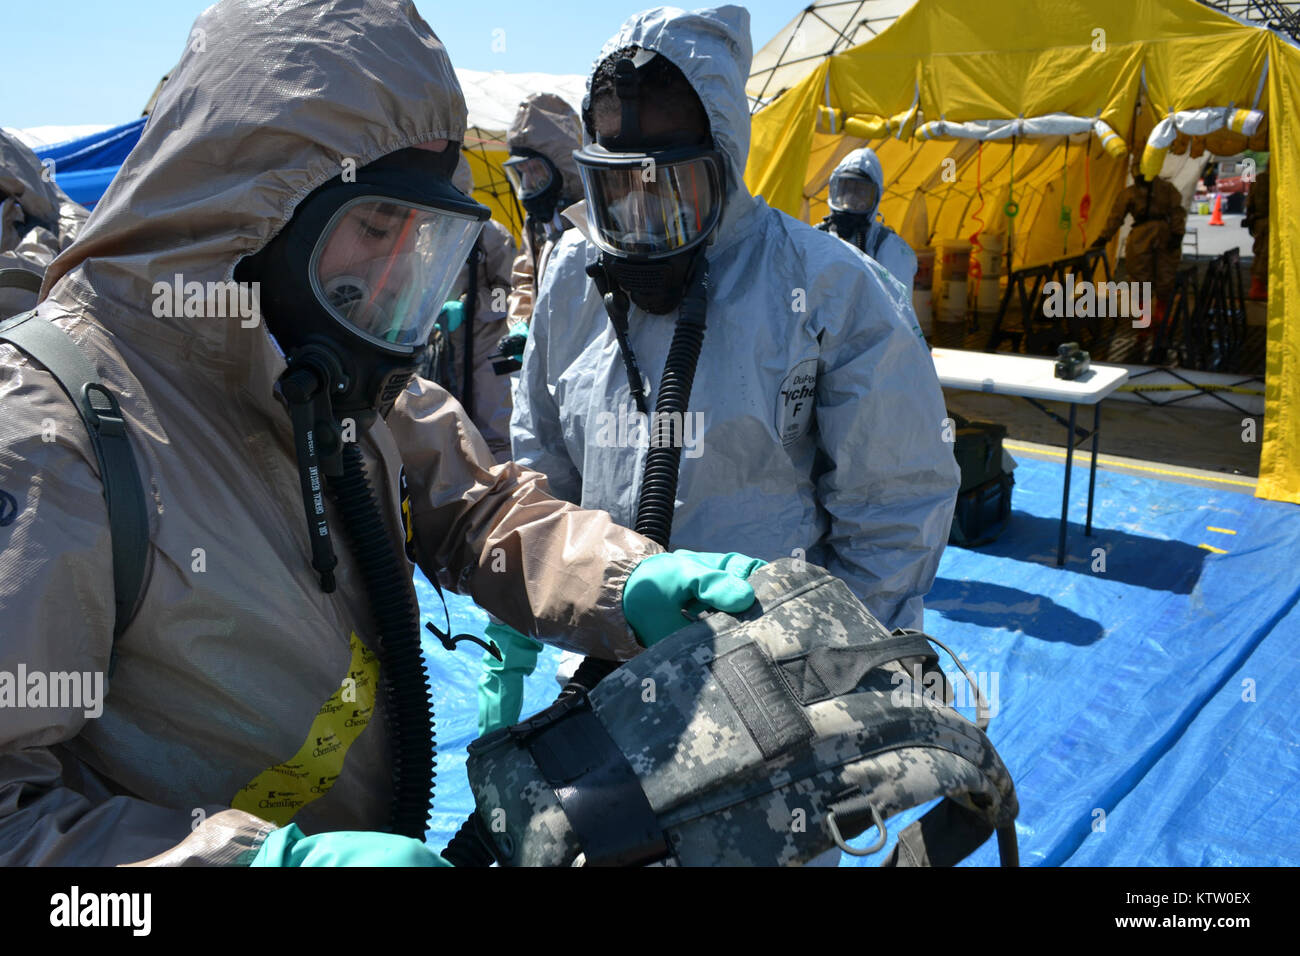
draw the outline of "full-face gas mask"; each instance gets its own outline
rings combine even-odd
[[[880,198],[879,185],[870,177],[850,172],[841,172],[832,177],[828,197],[828,204],[831,210],[830,218],[837,235],[860,244],[855,237],[866,234],[873,222]]]
[[[596,141],[574,152],[585,195],[591,239],[603,253],[602,260],[610,279],[645,311],[662,315],[673,311],[682,300],[698,257],[721,219],[725,198],[725,161],[711,145],[676,145],[658,148],[641,130],[642,95],[637,73],[658,54],[645,50],[619,60],[615,67],[615,90],[622,108],[618,136],[596,135]]]
[[[528,216],[537,222],[549,222],[554,215],[560,200],[563,186],[563,176],[551,160],[539,152],[525,147],[516,147],[510,158],[505,161],[503,168],[519,201],[523,205]]]
[[[336,418],[350,415],[366,425],[377,414],[386,414],[417,368],[443,303],[489,211],[450,185],[459,150],[453,145],[440,154],[416,148],[402,149],[356,171],[355,182],[331,180],[304,199],[287,225],[261,252],[240,264],[236,278],[260,281],[262,310],[271,333],[285,353],[290,369],[310,367]]]
[[[291,418],[313,558],[324,591],[333,591],[335,559],[320,492],[323,477],[356,485],[364,472],[355,444],[344,446],[344,422],[351,419],[358,434],[390,410],[423,359],[433,326],[458,272],[490,211],[450,185],[460,150],[453,144],[440,154],[417,148],[402,149],[356,171],[355,181],[331,180],[305,197],[289,222],[262,251],[238,264],[236,280],[260,283],[262,311],[267,327],[286,356],[287,369],[278,382]]]

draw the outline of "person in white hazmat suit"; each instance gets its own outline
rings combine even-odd
[[[803,557],[842,578],[888,627],[917,627],[950,527],[959,477],[952,449],[943,439],[944,403],[933,365],[914,321],[909,292],[849,247],[751,196],[743,181],[750,127],[744,87],[751,58],[748,12],[738,6],[707,10],[654,9],[632,17],[604,47],[589,85],[583,117],[593,143],[576,153],[587,200],[564,213],[577,225],[558,243],[539,291],[510,429],[515,459],[549,476],[553,494],[633,525],[638,520],[651,429],[639,406],[656,407],[671,342],[685,314],[705,312],[705,328],[686,413],[679,417],[681,456],[670,531],[673,547],[713,551],[724,545],[760,558]],[[535,646],[506,640],[504,663],[486,657],[480,692],[480,729],[517,720],[523,676],[531,669]],[[624,291],[631,302],[622,336],[587,268],[597,268],[613,298]],[[644,383],[645,396],[634,395],[632,383]]]
[[[916,255],[907,243],[877,217],[884,181],[881,163],[872,149],[865,147],[851,151],[833,170],[829,187],[828,204],[831,211],[817,227],[843,239],[879,263],[911,293],[917,266]]]

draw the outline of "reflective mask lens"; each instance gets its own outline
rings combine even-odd
[[[336,212],[314,248],[309,270],[314,293],[335,317],[361,335],[379,344],[418,347],[425,343],[457,275],[483,224],[468,215],[396,200],[365,197],[349,201]]]
[[[854,175],[841,175],[833,178],[830,187],[828,204],[833,211],[868,215],[874,213],[879,199],[879,189],[874,181],[865,177]]]
[[[520,201],[531,199],[543,193],[551,184],[553,177],[552,167],[549,161],[539,156],[517,156],[509,159],[502,165]]]
[[[653,156],[623,156],[602,152],[590,157],[585,150],[576,152],[595,242],[602,250],[616,256],[654,258],[667,256],[691,247],[708,237],[720,219],[723,201],[721,166],[716,154],[710,153],[673,161],[656,161]]]

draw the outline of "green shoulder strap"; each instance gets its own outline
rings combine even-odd
[[[140,592],[148,555],[149,529],[144,489],[116,396],[101,380],[93,365],[65,332],[30,311],[0,323],[0,341],[9,343],[38,361],[56,380],[71,399],[86,426],[97,458],[109,513],[112,547],[115,605],[114,641],[121,635],[130,622]]]
[[[26,269],[16,268],[0,269],[0,288],[16,288],[38,295],[42,284],[42,275]]]

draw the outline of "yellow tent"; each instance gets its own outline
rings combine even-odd
[[[852,149],[869,144],[879,153],[887,178],[881,216],[915,246],[929,245],[933,238],[1009,237],[1014,268],[1079,253],[1098,232],[1125,181],[1127,154],[1141,156],[1144,169],[1158,171],[1167,153],[1203,147],[1222,154],[1250,146],[1270,149],[1271,216],[1265,419],[1257,495],[1300,503],[1300,301],[1286,292],[1300,289],[1300,263],[1290,206],[1300,187],[1300,123],[1290,121],[1300,106],[1300,50],[1272,31],[1241,22],[1189,0],[982,0],[920,0],[873,40],[825,59],[810,74],[755,116],[746,182],[772,205],[808,222],[825,214],[825,188],[834,165]]]

